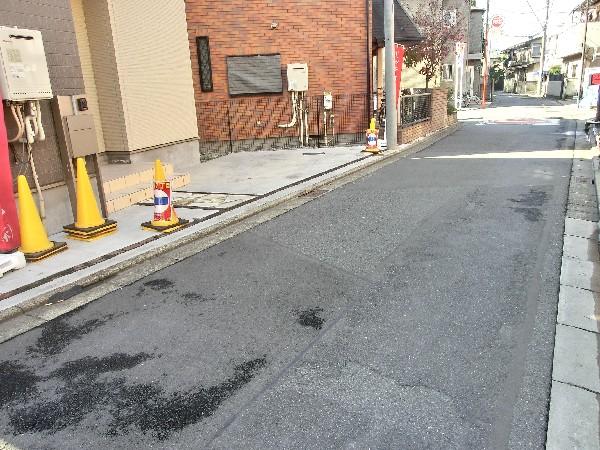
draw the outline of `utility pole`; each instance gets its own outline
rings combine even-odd
[[[392,150],[396,148],[397,144],[397,130],[398,126],[397,119],[397,115],[395,71],[395,50],[394,27],[394,0],[384,0],[384,23],[385,45],[385,75],[386,121],[386,127],[387,149]]]
[[[486,107],[488,83],[489,83],[489,14],[490,0],[487,0],[486,9],[485,35],[484,56],[484,78],[482,98],[482,108]]]
[[[544,76],[545,55],[546,51],[547,33],[548,24],[549,16],[550,0],[546,0],[546,11],[545,20],[543,26],[543,33],[541,49],[540,66],[540,73],[538,81],[538,96],[542,95],[543,80]]]
[[[584,33],[582,47],[582,54],[580,64],[580,78],[578,94],[577,107],[579,108],[583,91],[584,68],[585,60],[586,47],[587,37],[587,33],[589,18],[589,11],[590,1],[588,0],[586,2],[585,24],[584,29]]]

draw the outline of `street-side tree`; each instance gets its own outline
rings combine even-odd
[[[424,38],[420,43],[410,46],[406,49],[404,61],[407,67],[414,67],[421,65],[419,73],[425,76],[426,88],[428,88],[430,80],[438,73],[442,64],[449,55],[455,52],[457,42],[465,41],[466,17],[457,9],[443,9],[440,0],[424,0],[414,17],[414,22],[419,28]],[[462,0],[469,4],[471,0]]]

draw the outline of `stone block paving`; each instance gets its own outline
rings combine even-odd
[[[562,268],[556,331],[549,419],[546,449],[600,449],[600,367],[599,363],[600,337],[600,259],[598,235],[599,214],[593,167],[589,160],[574,159],[565,223]]]

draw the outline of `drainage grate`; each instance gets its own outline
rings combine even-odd
[[[577,183],[588,184],[590,183],[590,178],[588,177],[576,176],[575,178],[575,182]]]

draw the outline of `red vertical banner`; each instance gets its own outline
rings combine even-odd
[[[19,225],[16,207],[13,192],[13,187],[12,176],[9,161],[9,154],[7,134],[3,109],[2,99],[0,96],[0,253],[9,253],[17,250],[20,245]]]
[[[396,100],[397,102],[400,94],[401,78],[405,49],[403,45],[399,44],[395,44],[395,66],[396,88]]]

